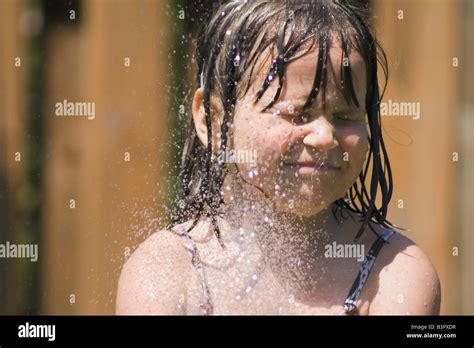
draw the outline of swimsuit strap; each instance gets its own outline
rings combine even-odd
[[[384,243],[396,233],[393,229],[386,229],[383,234],[378,237],[371,247],[367,255],[360,268],[360,270],[354,282],[344,303],[344,312],[347,314],[354,314],[357,309],[356,303],[366,282],[366,281],[373,266],[376,258],[380,251]]]
[[[177,231],[171,227],[172,232],[178,234],[183,240],[183,244],[186,250],[191,257],[192,263],[196,270],[200,281],[201,287],[203,293],[204,301],[199,303],[199,307],[203,308],[203,315],[209,315],[213,314],[213,306],[211,301],[209,288],[207,282],[204,268],[201,262],[200,256],[197,248],[191,236],[187,232]]]

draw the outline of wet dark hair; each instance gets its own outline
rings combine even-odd
[[[366,109],[369,131],[369,153],[366,163],[357,180],[344,196],[333,203],[333,215],[339,209],[342,217],[344,208],[363,216],[363,223],[355,238],[359,238],[367,225],[378,235],[370,222],[378,223],[387,228],[395,227],[387,219],[388,205],[392,197],[393,184],[390,164],[382,136],[379,106],[382,94],[379,89],[377,70],[380,64],[386,81],[388,77],[388,68],[385,54],[368,25],[369,17],[368,6],[361,1],[337,0],[255,0],[251,1],[235,0],[226,3],[217,8],[198,36],[196,57],[198,66],[197,81],[202,90],[207,129],[207,147],[203,146],[197,136],[191,114],[188,121],[188,132],[183,150],[180,177],[182,188],[182,197],[169,227],[190,219],[194,221],[188,231],[192,229],[203,215],[210,217],[217,238],[222,243],[216,219],[220,206],[224,203],[221,189],[226,173],[226,166],[220,156],[213,155],[211,117],[218,117],[211,114],[211,95],[216,97],[222,107],[223,114],[220,123],[221,140],[219,151],[224,152],[228,144],[228,132],[232,122],[234,107],[239,93],[247,92],[252,82],[253,71],[260,55],[268,48],[276,52],[265,80],[257,94],[255,103],[261,98],[270,85],[278,76],[278,88],[271,102],[264,110],[271,107],[279,98],[285,76],[285,69],[290,61],[299,58],[294,56],[310,43],[307,52],[317,45],[319,51],[313,87],[303,108],[309,108],[315,101],[320,91],[324,90],[327,82],[327,63],[330,45],[334,38],[340,42],[342,50],[340,87],[347,103],[359,106],[352,80],[352,73],[348,57],[351,50],[358,52],[365,63],[367,80]],[[370,164],[372,164],[371,181],[368,189],[365,183]],[[381,192],[381,205],[376,207],[376,197],[379,188]]]

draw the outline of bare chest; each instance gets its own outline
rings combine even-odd
[[[204,233],[196,237],[196,246],[202,266],[202,274],[195,273],[188,287],[188,314],[202,314],[202,310],[197,304],[206,302],[206,292],[213,309],[213,314],[224,315],[332,315],[343,314],[344,303],[361,264],[352,259],[341,259],[307,258],[303,260],[297,257],[298,252],[289,248],[279,248],[274,261],[268,260],[268,253],[263,252],[252,233],[235,233],[225,241],[226,248],[222,249],[216,238]],[[284,268],[275,268],[274,264],[284,257],[288,258]],[[359,303],[359,314],[368,313],[368,303]],[[308,260],[312,264],[308,267]]]
[[[204,290],[203,286],[207,287],[209,298],[213,308],[213,314],[220,315],[338,315],[343,314],[343,305],[353,279],[347,275],[355,272],[346,272],[338,275],[332,270],[315,270],[311,276],[298,274],[298,265],[294,265],[295,271],[291,280],[286,280],[285,274],[278,274],[258,253],[247,255],[243,251],[232,261],[228,261],[228,266],[216,265],[203,258],[204,268],[204,278],[196,277],[190,289],[194,301],[190,301],[192,314],[200,314],[201,310],[197,307],[193,307],[191,303],[201,303],[205,301],[203,297]],[[294,283],[302,285],[295,288]],[[365,314],[362,307],[361,314]]]

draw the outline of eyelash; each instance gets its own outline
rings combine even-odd
[[[343,113],[339,112],[337,113],[333,113],[332,115],[334,119],[342,121],[359,121],[359,115],[350,115],[347,113]],[[301,113],[296,113],[292,115],[285,115],[283,116],[291,117],[293,121],[297,121],[298,124],[305,123],[307,122],[307,120],[310,116],[308,113],[304,112],[299,112]]]

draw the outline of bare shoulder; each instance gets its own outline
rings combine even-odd
[[[178,307],[178,303],[183,303],[183,298],[186,294],[186,281],[190,266],[190,259],[184,247],[180,236],[168,230],[162,230],[151,235],[134,251],[123,267],[118,284],[116,307],[116,313],[120,315],[127,314],[184,314],[184,308]]]
[[[369,314],[432,315],[438,315],[440,310],[441,292],[439,280],[436,270],[424,252],[412,241],[401,234],[396,232],[382,248],[374,266],[373,273],[369,288],[372,295],[370,303]]]

